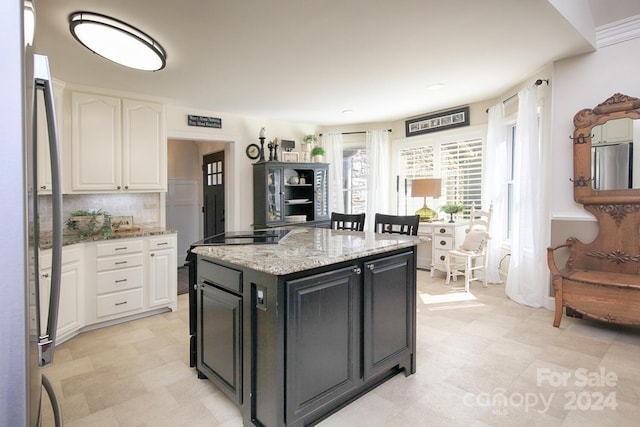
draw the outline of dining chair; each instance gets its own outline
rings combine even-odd
[[[341,230],[364,231],[365,213],[357,214],[346,214],[342,213],[332,212],[331,217],[330,228],[333,229]]]
[[[483,287],[487,287],[487,277],[486,273],[488,264],[487,249],[489,237],[489,227],[493,208],[492,204],[488,211],[476,210],[474,204],[471,209],[469,226],[466,231],[466,235],[464,240],[458,248],[448,251],[445,256],[446,278],[445,284],[449,286],[451,277],[455,282],[458,275],[464,275],[465,279],[464,288],[465,292],[469,292],[470,282],[475,280],[481,281]]]
[[[420,216],[418,215],[399,216],[376,213],[375,216],[375,222],[374,231],[377,233],[387,233],[411,235],[417,235]]]

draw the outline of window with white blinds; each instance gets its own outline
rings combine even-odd
[[[481,201],[482,171],[482,139],[475,138],[468,140],[430,144],[400,149],[398,153],[400,175],[396,177],[397,193],[397,211],[401,214],[412,214],[423,206],[424,199],[411,197],[411,183],[413,179],[436,177],[440,177],[442,181],[441,196],[438,200],[437,205],[427,199],[429,207],[435,209],[445,204],[458,204],[466,206],[465,218],[474,202],[480,205]]]
[[[398,203],[398,207],[397,211],[401,214],[412,214],[423,206],[424,200],[420,198],[415,198],[411,197],[411,183],[413,179],[426,178],[434,177],[435,165],[435,148],[432,144],[423,146],[401,149],[399,152],[399,169],[403,174],[397,177],[396,183],[398,195],[397,199]]]
[[[440,144],[440,175],[443,186],[441,200],[446,204],[455,204],[467,206],[466,215],[473,204],[481,205],[482,173],[482,139],[473,139],[459,142],[446,143]]]

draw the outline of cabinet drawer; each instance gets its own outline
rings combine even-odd
[[[175,239],[172,237],[160,237],[156,238],[149,238],[149,250],[165,249],[169,248],[173,248],[175,244],[174,245]]]
[[[101,272],[97,273],[97,293],[100,294],[111,292],[124,290],[143,286],[143,266],[138,267],[123,269]]]
[[[211,262],[204,259],[200,259],[197,266],[198,276],[198,281],[203,280],[238,293],[242,293],[242,275],[240,271],[234,270]]]
[[[139,252],[142,252],[143,248],[143,239],[137,240],[131,240],[121,241],[110,243],[101,243],[96,246],[96,255],[99,257],[104,256],[124,254]]]
[[[436,266],[444,266],[444,262],[446,254],[447,254],[448,250],[436,249],[434,252],[433,260],[433,264]]]
[[[98,317],[108,316],[142,308],[143,304],[143,289],[140,288],[97,297],[97,309],[96,313]]]
[[[97,263],[97,271],[101,271],[110,270],[129,267],[140,266],[143,264],[143,257],[142,253],[133,254],[120,256],[110,257],[98,258]]]
[[[433,238],[434,249],[453,249],[454,247],[454,240],[453,236],[441,235],[434,235]]]
[[[453,235],[454,233],[454,228],[451,226],[447,226],[439,225],[433,227],[434,238],[441,235]]]

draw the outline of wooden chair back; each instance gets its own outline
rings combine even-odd
[[[342,213],[332,212],[331,217],[330,228],[333,229],[341,230],[364,231],[365,213],[357,214],[346,214]]]
[[[374,231],[377,233],[390,233],[394,234],[417,235],[419,223],[420,215],[413,215],[403,216],[389,215],[376,213],[375,218],[375,226]]]

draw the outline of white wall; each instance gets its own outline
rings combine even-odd
[[[595,52],[556,62],[553,80],[553,110],[551,182],[552,187],[550,203],[552,218],[563,219],[589,219],[593,217],[585,211],[582,206],[573,201],[573,185],[569,180],[573,175],[573,144],[569,137],[574,133],[573,118],[580,109],[593,108],[617,92],[634,97],[640,97],[640,81],[637,73],[640,68],[640,37],[632,40],[602,48]]]
[[[266,142],[275,138],[292,140],[296,141],[296,149],[301,142],[304,135],[317,132],[314,125],[266,119],[254,117],[242,116],[225,113],[190,109],[186,107],[171,105],[166,106],[167,137],[173,139],[185,139],[197,141],[215,142],[219,144],[205,144],[200,155],[220,150],[224,146],[227,167],[226,204],[225,209],[227,213],[225,226],[227,230],[242,230],[250,229],[253,222],[253,210],[252,165],[255,161],[248,158],[245,153],[247,145],[253,143],[258,143],[258,134],[262,126],[266,128]],[[194,127],[187,125],[187,117],[190,114],[222,118],[222,129]]]

